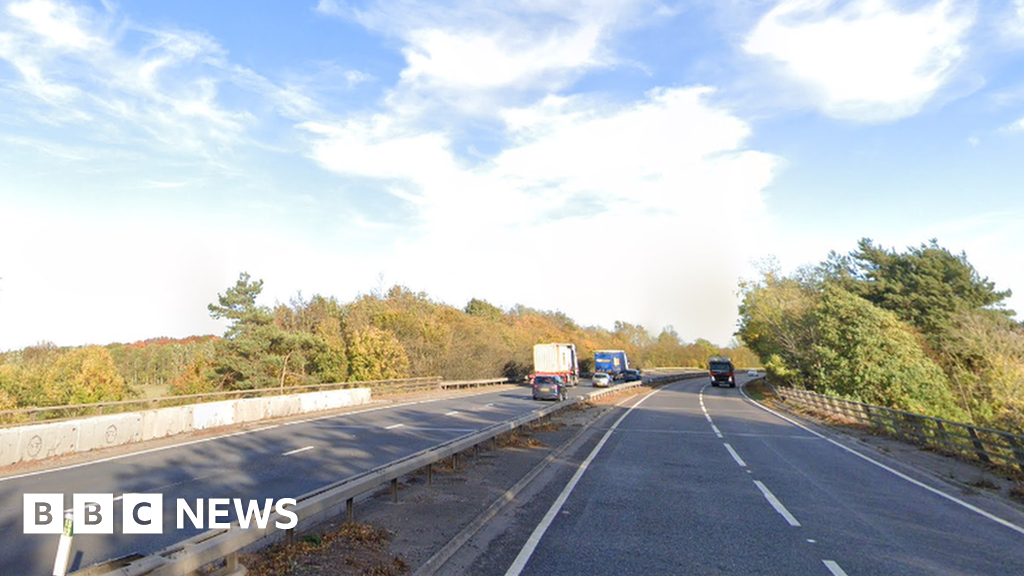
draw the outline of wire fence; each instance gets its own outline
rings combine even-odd
[[[1013,468],[1024,472],[1024,436],[1004,431],[995,430],[918,414],[818,394],[804,390],[780,387],[772,387],[777,396],[787,403],[821,414],[874,429],[903,441],[951,455],[975,459],[984,463]]]

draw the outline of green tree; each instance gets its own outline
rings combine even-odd
[[[813,361],[808,370],[816,388],[823,393],[844,397],[868,403],[953,419],[963,419],[964,413],[955,406],[949,385],[943,372],[922,350],[913,331],[894,314],[831,284],[823,286],[820,302],[813,312],[811,320],[814,324],[817,337],[812,346]]]
[[[269,310],[256,304],[256,299],[262,290],[264,280],[251,281],[250,276],[247,272],[242,272],[234,287],[229,288],[224,295],[218,294],[218,304],[209,304],[208,308],[212,317],[216,319],[227,319],[231,321],[224,338],[233,338],[244,332],[272,322],[272,317]]]
[[[875,304],[894,313],[903,320],[920,329],[936,343],[941,344],[942,337],[951,330],[953,318],[963,311],[985,309],[999,309],[1009,317],[1013,311],[1001,310],[1002,302],[1012,294],[1009,290],[997,291],[993,282],[981,276],[968,261],[965,254],[955,255],[938,245],[936,239],[901,253],[874,245],[870,239],[865,238],[859,241],[857,250],[845,256],[832,253],[822,268],[823,273],[833,282]]]
[[[392,333],[373,326],[368,326],[352,333],[347,348],[350,377],[351,381],[359,381],[403,378],[407,376],[409,362],[401,343]]]

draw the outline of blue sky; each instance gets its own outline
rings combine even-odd
[[[862,236],[899,249],[933,239],[968,259],[1001,289],[1024,290],[1024,1],[786,0],[420,2],[416,0],[277,2],[88,2],[0,1],[0,351],[47,341],[74,345],[223,332],[205,308],[244,271],[264,280],[264,304],[319,293],[345,299],[398,283],[460,308],[473,296],[498,304],[561,310],[583,324],[610,327],[615,320],[642,323],[655,333],[669,324],[687,341],[702,337],[726,345],[735,329],[738,280],[755,276],[754,263],[772,256],[787,270],[822,261],[830,250],[850,252]],[[1020,295],[1008,305],[1024,309]]]

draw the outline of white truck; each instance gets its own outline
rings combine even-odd
[[[531,381],[537,376],[560,376],[565,383],[570,386],[576,386],[579,382],[579,373],[578,362],[575,345],[570,343],[548,343],[544,344],[536,344],[533,351],[534,361],[534,370]]]

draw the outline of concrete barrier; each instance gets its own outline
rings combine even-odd
[[[20,436],[22,432],[22,428],[13,428],[0,430],[0,466],[8,466],[14,464],[20,460],[19,448]]]
[[[269,416],[273,418],[296,415],[301,413],[301,404],[297,394],[293,396],[282,396],[270,398],[268,409]]]
[[[125,413],[88,418],[80,420],[77,452],[84,452],[96,449],[142,441],[143,417],[141,413]]]
[[[69,421],[49,424],[41,424],[22,428],[17,448],[18,461],[32,461],[72,453],[77,450],[81,421]]]
[[[269,417],[269,412],[270,402],[267,402],[265,398],[252,398],[250,399],[241,399],[237,400],[232,403],[232,418],[234,423],[239,424],[259,421]]]
[[[193,412],[193,429],[200,430],[230,425],[235,423],[234,414],[234,408],[237,400],[224,401],[207,403],[194,405]]]
[[[368,387],[271,397],[233,400],[85,418],[60,422],[29,425],[0,429],[0,466],[8,466],[19,462],[39,460],[55,456],[171,436],[195,430],[203,430],[243,423],[364,404],[371,402],[371,391]]]
[[[173,435],[193,431],[193,406],[175,407],[144,411],[142,415],[142,440],[144,441]]]

